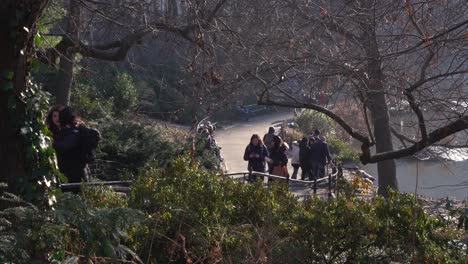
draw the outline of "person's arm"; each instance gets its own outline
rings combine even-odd
[[[74,133],[73,134],[69,134],[62,138],[58,140],[54,140],[53,144],[53,148],[58,152],[66,152],[76,147],[79,143],[79,135]]]
[[[262,145],[263,152],[262,150],[262,152],[263,156],[259,157],[263,160],[266,158],[264,157],[269,157],[269,155],[268,148],[264,145]]]
[[[283,151],[281,151],[281,154],[279,158],[280,158],[280,162],[282,166],[286,166],[288,162],[288,156],[286,154],[287,150],[286,149]]]
[[[250,152],[249,150],[249,146],[247,146],[244,153],[244,158],[243,156],[244,160],[244,161],[248,161],[249,159]]]

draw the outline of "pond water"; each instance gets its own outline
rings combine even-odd
[[[458,161],[419,160],[415,158],[406,158],[397,160],[397,178],[400,191],[404,192],[413,193],[417,192],[417,194],[436,198],[453,197],[462,200],[468,198],[468,160]],[[373,175],[377,176],[377,166],[374,164],[364,166],[364,170]]]

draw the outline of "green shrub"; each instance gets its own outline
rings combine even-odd
[[[143,210],[149,217],[132,235],[134,249],[156,262],[184,261],[205,262],[220,260],[230,263],[268,262],[273,263],[354,263],[425,262],[462,263],[468,259],[462,248],[448,245],[457,237],[446,234],[452,229],[443,222],[427,214],[412,195],[392,193],[388,200],[376,196],[373,201],[359,199],[350,191],[334,200],[317,199],[309,197],[302,203],[292,196],[283,184],[277,184],[264,189],[259,182],[255,184],[244,184],[231,181],[204,169],[194,160],[187,155],[176,159],[167,169],[148,169],[142,172],[133,186],[129,206]]]
[[[142,168],[151,164],[153,167],[161,167],[165,166],[184,150],[185,142],[176,142],[177,138],[175,134],[177,131],[160,126],[141,123],[125,120],[115,120],[105,123],[101,123],[98,127],[101,133],[102,140],[98,146],[97,157],[103,161],[101,165],[105,175],[101,175],[100,178],[105,179],[119,179],[124,175],[134,175]]]
[[[250,250],[256,226],[272,224],[277,226],[282,225],[287,226],[289,212],[294,210],[297,206],[297,202],[284,186],[276,186],[269,189],[262,188],[260,184],[246,185],[235,183],[228,179],[220,178],[215,174],[200,167],[198,163],[188,156],[184,156],[175,160],[168,168],[161,170],[150,169],[142,172],[132,187],[130,206],[136,208],[140,208],[153,217],[143,228],[135,232],[135,240],[138,251],[142,251],[145,256],[150,254],[158,262],[164,263],[172,260],[191,259],[195,261],[201,261],[213,255],[213,251],[222,250],[224,259],[229,258],[235,259]],[[177,250],[180,240],[187,241],[186,248],[191,253],[187,256]]]
[[[83,118],[86,120],[97,120],[105,118],[110,118],[113,114],[113,101],[101,98],[97,91],[90,84],[86,83],[81,83],[79,82],[74,85],[74,89],[71,98],[71,104],[76,112]]]
[[[335,136],[331,136],[326,139],[328,146],[329,144],[329,149],[335,160],[343,162],[344,161],[348,161],[359,162],[359,154],[356,150],[355,151],[351,145],[340,139]]]
[[[334,132],[334,126],[332,120],[324,114],[309,109],[305,109],[300,115],[295,118],[295,121],[298,126],[298,128],[303,134],[308,135],[312,134],[315,129],[319,129],[323,135],[325,135]]]
[[[132,229],[144,219],[142,213],[134,209],[122,208],[95,208],[88,205],[78,196],[68,194],[58,197],[58,201],[53,210],[40,210],[33,205],[25,202],[12,194],[2,193],[0,199],[2,207],[0,213],[0,263],[48,263],[68,260],[72,257],[83,260],[85,264],[87,259],[97,257],[105,257],[111,260],[139,260],[135,253],[126,246],[128,230]]]
[[[137,104],[138,94],[133,79],[128,73],[110,65],[101,66],[95,65],[90,70],[84,71],[77,74],[71,100],[71,104],[84,119],[91,120],[95,120],[107,117],[121,117],[133,110]]]
[[[121,194],[117,194],[110,186],[99,185],[97,186],[93,186],[81,185],[81,196],[85,201],[88,206],[95,208],[110,208],[127,207],[127,201],[126,197]]]

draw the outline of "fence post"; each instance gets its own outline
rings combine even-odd
[[[338,163],[338,169],[335,185],[336,187],[335,188],[337,196],[339,193],[337,182],[338,180],[343,178],[343,170],[340,163],[339,165]]]
[[[317,179],[318,178],[314,177],[314,185],[313,183],[314,195],[315,195],[317,191]]]

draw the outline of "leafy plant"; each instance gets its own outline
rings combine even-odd
[[[302,111],[300,115],[295,118],[295,122],[298,126],[299,130],[305,135],[309,135],[313,133],[315,129],[319,129],[323,135],[330,133],[334,131],[334,126],[330,118],[323,114],[312,110],[307,109]]]
[[[25,141],[26,155],[31,171],[31,175],[18,175],[17,179],[19,188],[17,191],[22,197],[29,201],[42,202],[47,202],[51,205],[53,203],[54,187],[56,183],[56,178],[59,174],[54,153],[51,142],[50,133],[44,123],[45,118],[48,108],[50,95],[40,89],[40,87],[30,81],[26,90],[20,95],[25,103],[25,113],[24,120],[18,120],[21,124],[20,132]]]
[[[166,165],[178,155],[182,153],[185,145],[177,141],[177,131],[152,124],[147,124],[126,120],[113,120],[106,123],[103,123],[98,127],[101,133],[102,139],[99,145],[97,153],[98,159],[102,161],[101,167],[105,174],[99,177],[105,179],[118,179],[122,176],[131,174],[136,175],[139,169],[151,165],[157,167],[161,167]],[[185,140],[181,135],[179,140]]]
[[[348,161],[359,162],[359,153],[348,143],[340,139],[335,136],[331,136],[326,139],[327,144],[329,145],[329,149],[334,158],[339,161]]]
[[[372,202],[354,196],[353,184],[349,184],[349,190],[340,194],[336,200],[327,200],[310,197],[301,202],[294,198],[283,184],[279,183],[266,189],[260,183],[252,184],[237,183],[202,168],[198,162],[189,156],[181,156],[165,169],[149,169],[142,171],[132,188],[130,206],[144,211],[150,217],[131,235],[134,246],[146,258],[158,262],[181,261],[224,261],[232,263],[249,262],[293,263],[352,263],[429,262],[460,263],[467,260],[467,254],[462,252],[462,247],[448,245],[455,237],[446,233],[451,228],[436,218],[429,216],[411,195],[392,193],[388,200],[376,196]]]

